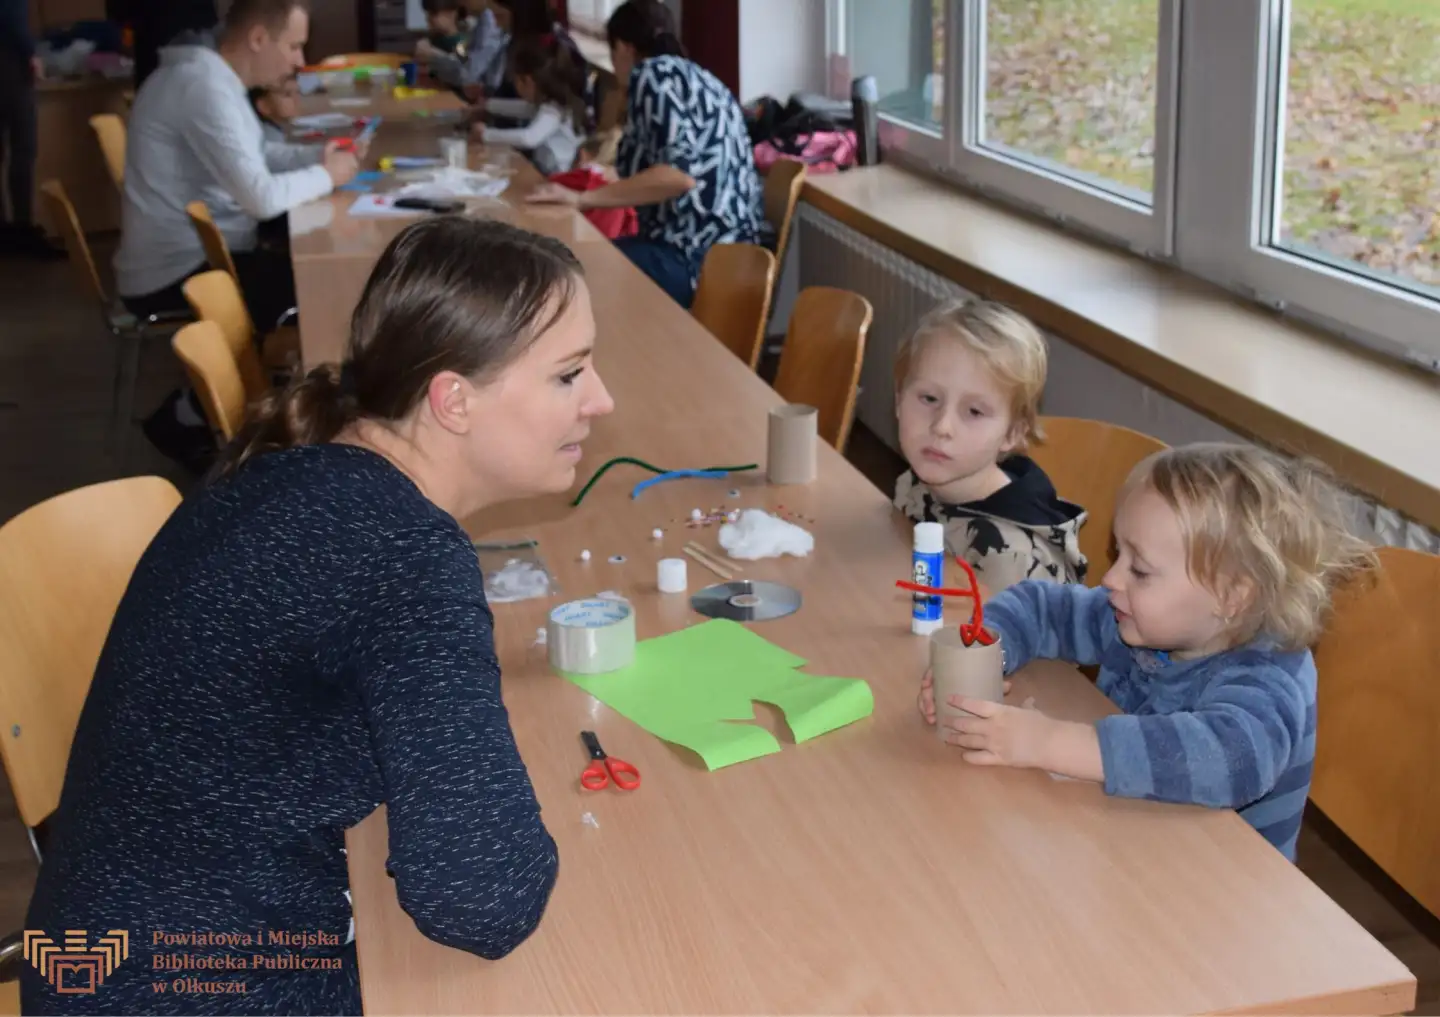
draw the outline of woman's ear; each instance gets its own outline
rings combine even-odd
[[[470,429],[469,402],[470,383],[453,372],[442,372],[431,379],[427,393],[427,401],[432,415],[444,429],[458,435],[468,433]]]

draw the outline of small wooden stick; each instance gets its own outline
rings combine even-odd
[[[730,581],[734,576],[727,570],[712,562],[702,555],[696,552],[693,548],[687,546],[682,549],[684,553],[721,578]]]
[[[737,563],[715,553],[693,541],[689,541],[686,546],[692,549],[717,566],[733,569],[737,571],[741,571],[741,566]]]

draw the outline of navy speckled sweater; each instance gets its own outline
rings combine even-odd
[[[61,943],[67,930],[128,930],[131,953],[92,994],[58,994],[27,964],[21,985],[25,1013],[360,1013],[343,831],[387,803],[390,859],[400,902],[425,936],[492,959],[506,955],[536,929],[554,883],[559,862],[507,719],[481,573],[465,532],[384,459],[357,448],[325,444],[269,454],[182,504],[143,556],[118,610],[82,714],[27,924]]]

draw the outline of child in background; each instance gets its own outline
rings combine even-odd
[[[945,525],[947,552],[965,559],[991,594],[1027,578],[1063,583],[1083,581],[1088,566],[1077,541],[1085,516],[1083,508],[1059,499],[1044,471],[1023,453],[1029,441],[1041,438],[1037,412],[1047,373],[1047,351],[1043,337],[1030,321],[1001,305],[985,300],[946,303],[928,314],[898,352],[895,364],[896,402],[902,451],[911,468],[898,479],[894,504],[914,522],[937,521]]]
[[[252,88],[249,93],[251,103],[261,121],[264,132],[264,139],[267,145],[284,145],[288,143],[286,125],[298,115],[299,88],[297,79],[292,76],[278,86]]]
[[[969,762],[1034,768],[1101,783],[1110,795],[1233,809],[1292,862],[1311,777],[1316,733],[1316,670],[1311,653],[1336,585],[1376,567],[1373,550],[1346,530],[1339,492],[1320,468],[1244,445],[1200,444],[1158,452],[1137,466],[1122,491],[1114,528],[1120,555],[1099,589],[1026,581],[987,602],[983,620],[1000,640],[1007,676],[1037,657],[1100,666],[1098,687],[1124,712],[1089,724],[1055,720],[1036,710],[958,698],[952,704],[977,715],[950,721],[949,741],[962,747]],[[920,712],[934,724],[933,684],[928,673],[922,681]]]
[[[607,149],[613,154],[615,140],[607,133],[590,137],[581,147],[577,168],[548,177],[553,182],[579,192],[596,189],[614,181],[613,160],[606,163],[605,154]],[[632,207],[587,209],[582,214],[604,235],[611,240],[637,235],[639,227],[637,211]]]
[[[438,54],[452,55],[464,60],[467,41],[469,37],[469,27],[466,23],[467,7],[459,0],[424,0],[423,7],[426,15],[428,32],[426,38],[419,41],[416,47],[416,57],[420,60],[427,60]]]
[[[515,147],[528,155],[542,174],[551,175],[572,169],[582,142],[585,119],[583,68],[577,67],[568,49],[553,36],[517,39],[510,47],[510,75],[520,99],[491,99],[485,104],[486,113],[529,121],[524,127],[502,129],[478,123],[471,129],[477,141]]]

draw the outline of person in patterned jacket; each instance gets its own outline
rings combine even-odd
[[[684,307],[690,307],[705,254],[717,243],[758,243],[761,238],[761,187],[740,103],[716,77],[687,58],[675,31],[673,16],[660,0],[627,0],[611,16],[606,30],[617,80],[628,81],[628,121],[619,146],[616,169],[620,179],[605,187],[579,193],[554,183],[535,189],[528,201],[571,205],[584,211],[635,206],[639,217],[639,234],[615,242],[634,264]]]
[[[930,312],[900,349],[895,366],[897,412],[902,450],[911,468],[898,479],[894,504],[915,522],[938,521],[945,525],[947,552],[964,557],[991,594],[1027,579],[1064,583],[1083,582],[1088,566],[1077,540],[1086,515],[1083,508],[1058,498],[1049,478],[1033,460],[1021,454],[1031,440],[1042,439],[1037,411],[1047,372],[1047,351],[1042,335],[1030,321],[998,303],[974,300],[947,303]]]

